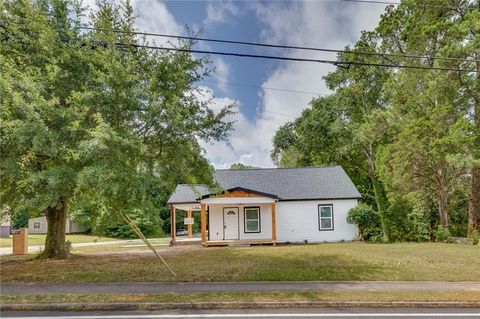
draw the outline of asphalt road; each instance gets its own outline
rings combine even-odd
[[[278,291],[427,291],[431,290],[454,291],[480,291],[480,282],[431,282],[367,281],[331,281],[275,282],[193,282],[189,283],[167,282],[158,282],[90,283],[68,284],[43,284],[1,283],[1,290],[3,295],[38,295],[61,294],[144,294],[179,293],[219,292]]]
[[[435,318],[480,318],[480,309],[412,309],[397,309],[393,308],[383,309],[375,308],[371,309],[367,308],[345,309],[340,308],[334,309],[277,309],[207,310],[203,311],[193,310],[147,311],[137,312],[4,312],[0,314],[2,318],[18,318],[32,319],[36,318],[71,319],[137,319],[190,318],[212,318],[216,319],[231,318],[246,318],[250,319],[257,318],[339,318],[420,318],[424,319]]]

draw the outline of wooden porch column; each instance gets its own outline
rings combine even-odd
[[[206,204],[201,204],[201,241],[203,245],[206,245],[207,240],[206,233],[206,221],[207,223],[206,216]]]
[[[192,238],[192,224],[188,224],[187,227],[188,236],[186,237],[191,238]],[[187,218],[192,218],[192,210],[188,210],[187,214]]]
[[[171,229],[171,233],[172,241],[176,241],[176,209],[172,204],[171,209],[170,215]]]
[[[273,246],[276,246],[277,235],[276,234],[276,202],[273,202],[271,205],[272,223],[272,240]]]

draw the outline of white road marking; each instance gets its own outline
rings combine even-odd
[[[137,319],[151,319],[174,318],[262,318],[295,317],[299,318],[322,317],[370,317],[368,318],[375,317],[480,317],[480,313],[316,313],[281,313],[237,314],[239,313],[231,314],[226,313],[224,314],[178,314],[126,315],[105,315],[59,316],[49,317],[53,319]],[[11,317],[17,319],[44,319],[47,317]]]

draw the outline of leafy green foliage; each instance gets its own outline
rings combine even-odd
[[[247,165],[246,165],[242,163],[235,163],[230,166],[230,169],[252,169],[256,168],[255,166]]]
[[[145,225],[158,221],[158,210],[166,201],[166,193],[171,192],[177,182],[192,182],[211,183],[212,169],[197,142],[227,139],[232,124],[222,120],[231,112],[228,106],[215,113],[194,84],[210,73],[207,59],[193,59],[190,54],[154,51],[129,45],[146,42],[130,32],[135,30],[133,11],[129,1],[117,6],[106,0],[99,1],[88,22],[104,31],[81,32],[77,27],[85,13],[74,0],[22,1],[7,0],[0,3],[2,42],[0,46],[0,104],[1,202],[16,211],[26,210],[32,213],[50,212],[53,219],[68,212],[82,215],[96,233],[120,222],[119,213],[125,213],[132,217],[150,216]],[[61,228],[52,242],[47,235],[47,255],[54,257],[64,244]],[[179,47],[188,48],[193,44],[180,42]],[[55,249],[50,249],[50,242],[59,244]],[[125,33],[111,32],[118,28]],[[127,44],[120,48],[117,43]],[[53,230],[55,225],[48,225]]]
[[[366,241],[377,241],[381,236],[380,218],[378,213],[374,211],[370,205],[364,203],[360,203],[357,207],[350,209],[347,216],[347,221],[352,224],[354,224],[358,227],[359,231],[359,239]]]
[[[441,242],[445,242],[451,235],[448,228],[443,227],[440,224],[434,232],[434,236],[436,241]]]
[[[384,241],[424,241],[433,237],[433,230],[440,224],[449,228],[452,234],[466,236],[466,212],[469,211],[469,230],[480,228],[480,104],[480,73],[468,72],[449,72],[429,70],[391,69],[350,65],[339,67],[324,78],[333,95],[314,99],[298,119],[281,127],[273,140],[272,160],[279,166],[342,165],[364,197],[364,201],[372,206],[379,214]],[[356,44],[337,57],[342,62],[354,61],[468,69],[480,71],[479,57],[480,37],[480,1],[461,1],[454,4],[446,0],[441,0],[438,6],[419,6],[414,0],[404,0],[399,6],[388,6],[375,31],[362,33]],[[447,59],[417,59],[402,57],[406,54],[424,56],[446,57]],[[374,52],[378,55],[359,54],[358,51]],[[465,61],[456,60],[451,57],[469,59]],[[394,54],[387,57],[381,53]]]
[[[480,239],[480,232],[478,230],[474,230],[470,233],[469,238],[469,239],[472,245],[479,245]]]

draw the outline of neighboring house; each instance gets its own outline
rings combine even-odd
[[[204,185],[179,185],[166,203],[171,206],[171,216],[174,220],[176,208],[187,211],[201,210],[202,244],[207,245],[246,243],[309,242],[323,242],[350,241],[357,238],[358,231],[355,225],[347,223],[347,212],[356,205],[361,195],[341,166],[330,167],[283,168],[261,169],[236,169],[216,170],[214,178],[223,191],[212,192]],[[175,230],[175,223],[172,223],[172,240],[176,241]]]
[[[40,216],[42,217],[30,218],[28,222],[28,232],[31,234],[46,234],[48,229],[47,225],[47,221],[45,216]],[[87,231],[86,227],[74,221],[67,217],[66,220],[66,234],[73,233],[82,233]]]
[[[11,223],[10,218],[11,217],[7,216],[2,217],[4,218],[0,217],[0,237],[9,237],[10,235],[10,231]]]

